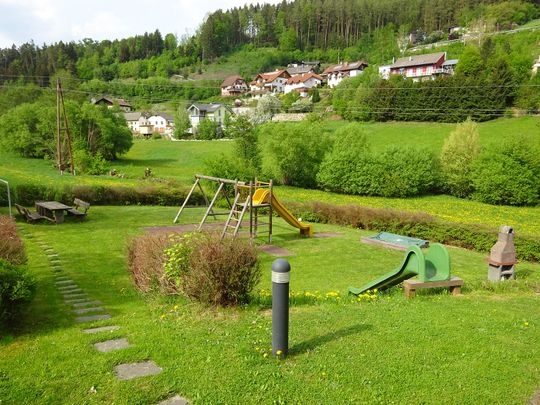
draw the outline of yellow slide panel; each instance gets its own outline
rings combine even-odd
[[[300,229],[301,235],[305,235],[312,238],[313,232],[312,224],[308,224],[298,221],[298,219],[288,211],[286,207],[277,199],[275,194],[273,194],[272,199],[272,207],[278,214],[282,218],[289,224],[294,227]],[[269,189],[258,188],[255,192],[253,196],[253,204],[255,205],[269,203],[270,191]]]

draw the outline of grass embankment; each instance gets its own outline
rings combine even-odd
[[[455,298],[445,293],[423,295],[406,302],[400,289],[370,302],[352,302],[345,294],[349,285],[358,286],[398,266],[403,253],[359,243],[363,231],[316,224],[316,231],[340,231],[344,236],[327,239],[299,239],[297,230],[276,220],[274,243],[296,253],[289,258],[292,265],[291,289],[321,296],[317,303],[292,306],[290,318],[290,357],[282,362],[263,355],[271,346],[271,317],[265,303],[237,309],[208,310],[179,298],[143,297],[134,290],[125,265],[126,242],[146,225],[170,225],[177,209],[172,207],[95,207],[91,208],[87,222],[37,225],[19,224],[24,231],[30,268],[38,280],[38,294],[19,333],[0,340],[0,397],[7,403],[155,403],[178,392],[195,403],[306,403],[526,403],[540,383],[540,312],[536,311],[540,281],[540,264],[519,263],[518,280],[492,287],[485,282],[487,270],[484,255],[450,248],[454,274],[466,280],[465,296]],[[64,272],[93,298],[101,300],[113,319],[98,324],[117,324],[120,330],[102,335],[83,335],[54,285],[53,272],[36,240],[44,240],[59,254]],[[116,364],[151,359],[165,370],[160,375],[127,381],[117,381],[112,370]],[[91,344],[116,337],[126,337],[133,347],[119,351],[98,354]],[[269,291],[271,257],[261,253],[263,274],[260,288]],[[181,221],[194,222],[202,216],[202,210],[188,210]],[[339,293],[340,298],[323,299],[328,292]]]

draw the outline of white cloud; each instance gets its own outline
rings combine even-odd
[[[116,39],[159,30],[164,35],[170,32],[182,35],[188,32],[192,34],[201,23],[206,13],[219,9],[223,10],[259,2],[246,0],[177,0],[173,2],[169,0],[95,0],[91,2],[71,0],[0,0],[0,47],[7,47],[14,43],[19,45],[32,39],[38,44],[62,41],[77,41],[85,38],[102,39]],[[282,0],[266,0],[266,2],[277,4]]]

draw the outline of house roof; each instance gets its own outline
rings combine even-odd
[[[398,68],[410,67],[424,65],[429,65],[437,63],[440,59],[445,57],[445,52],[436,53],[410,56],[397,59],[390,67],[393,69]]]
[[[353,70],[362,70],[369,65],[368,64],[368,63],[360,60],[360,61],[351,62],[351,63],[346,62],[328,67],[322,74],[327,75],[332,73],[345,72]]]
[[[323,79],[320,75],[313,73],[307,73],[305,74],[299,75],[291,77],[288,79],[287,84],[292,84],[303,83],[310,79],[310,78],[314,78],[320,80],[322,83]]]
[[[224,105],[220,103],[203,104],[195,103],[188,108],[189,109],[194,106],[195,107],[200,111],[209,112],[207,113],[212,113],[216,111]]]
[[[453,66],[457,65],[457,64],[459,60],[460,59],[448,59],[450,60],[446,60],[443,64],[443,66]]]
[[[270,83],[277,79],[277,78],[282,76],[286,76],[286,78],[290,77],[290,74],[284,69],[280,69],[282,70],[277,70],[273,72],[260,73],[257,75],[252,83],[256,82],[257,78],[261,78],[265,83]]]
[[[238,75],[234,75],[225,79],[221,85],[222,88],[231,86],[235,84],[235,82],[239,80],[244,81],[242,77]]]
[[[170,122],[174,121],[174,117],[171,115],[166,113],[158,112],[156,113],[154,113],[153,116],[157,116],[161,117]]]
[[[102,101],[103,101],[108,104],[112,105],[116,103],[121,107],[130,107],[131,109],[132,105],[130,103],[123,99],[119,99],[108,97],[102,97],[93,102],[95,103],[93,104],[97,104]]]
[[[143,114],[140,112],[127,112],[123,114],[126,121],[138,121],[139,119]]]
[[[285,70],[292,76],[295,75],[299,75],[303,74],[308,73],[313,70],[313,66],[307,65],[300,65],[298,66],[289,67]]]

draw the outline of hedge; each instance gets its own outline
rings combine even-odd
[[[390,209],[370,208],[354,205],[334,205],[326,203],[316,202],[299,204],[291,203],[291,208],[295,214],[307,221],[322,223],[328,223],[364,229],[391,232],[473,250],[488,253],[497,240],[498,230],[479,225],[473,225],[450,222],[441,220],[424,213],[411,213]],[[515,238],[516,255],[519,260],[535,262],[540,261],[540,239],[528,236],[519,236]]]

